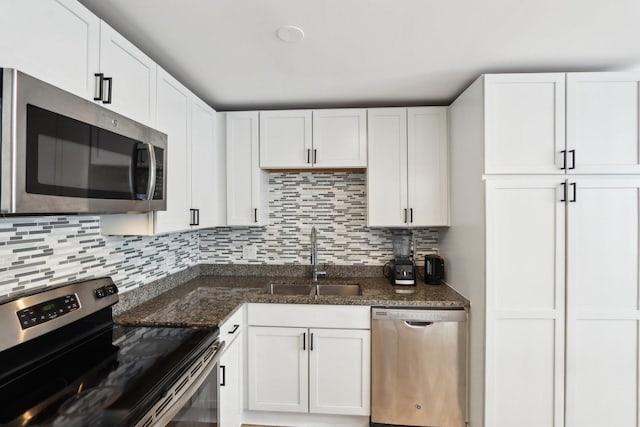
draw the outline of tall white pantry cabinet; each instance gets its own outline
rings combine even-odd
[[[639,137],[640,73],[509,74],[480,76],[450,107],[451,227],[441,235],[441,251],[448,265],[447,282],[471,300],[470,421],[472,427],[554,427],[639,426],[640,262],[640,144]]]

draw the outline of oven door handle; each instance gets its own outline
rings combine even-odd
[[[223,341],[212,344],[209,348],[213,348],[213,354],[209,354],[209,349],[205,350],[201,356],[196,361],[178,381],[172,385],[168,392],[140,420],[135,426],[138,427],[153,425],[166,425],[173,419],[199,388],[209,375],[218,363],[224,352],[227,343]]]

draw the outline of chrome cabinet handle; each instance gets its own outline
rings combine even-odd
[[[195,226],[199,225],[199,209],[190,209],[190,226]]]

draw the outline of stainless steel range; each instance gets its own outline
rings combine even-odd
[[[225,343],[218,341],[218,329],[135,327],[113,326],[111,306],[118,301],[118,290],[109,277],[48,288],[43,291],[0,300],[0,425],[17,426],[163,426],[172,422],[212,397],[209,389],[217,389],[216,366]],[[210,419],[197,419],[205,425],[216,425],[216,402],[207,401],[208,408],[202,412]]]

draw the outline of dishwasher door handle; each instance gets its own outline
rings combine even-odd
[[[436,322],[415,321],[404,321],[404,324],[409,327],[416,328],[421,328],[425,327],[430,326]]]

